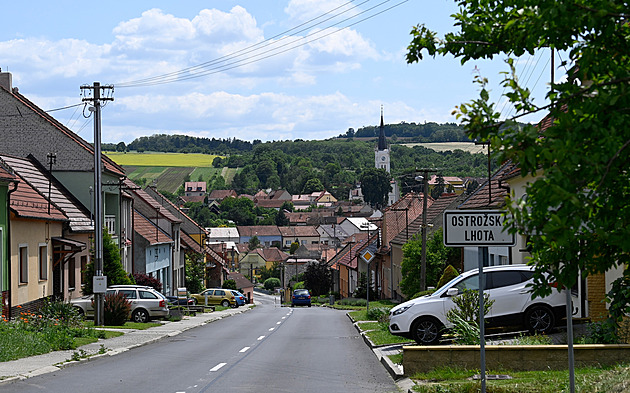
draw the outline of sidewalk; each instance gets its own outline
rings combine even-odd
[[[247,311],[254,305],[246,305],[235,309],[230,308],[225,310],[199,314],[192,316],[185,316],[181,321],[173,322],[166,322],[160,326],[144,330],[126,329],[115,329],[126,333],[121,336],[108,339],[102,339],[90,344],[85,345],[73,350],[56,351],[45,354],[0,363],[0,385],[17,380],[21,380],[47,373],[56,371],[67,366],[102,356],[112,356],[136,347],[151,343],[166,337],[173,337],[189,329],[199,326],[227,317]],[[76,353],[82,356],[80,360],[71,360]],[[106,352],[102,353],[104,347]]]

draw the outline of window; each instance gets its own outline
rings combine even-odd
[[[491,282],[490,289],[494,288],[498,288],[508,286],[515,285],[526,281],[526,277],[519,271],[502,271],[498,272],[494,272],[490,273]]]
[[[225,296],[225,291],[221,290],[215,290],[214,292],[214,296]]]
[[[83,255],[85,256],[81,256],[81,282],[82,284],[86,282],[86,273],[85,273],[87,266],[87,256]]]
[[[19,283],[28,283],[28,247],[25,245],[20,245],[19,248]]]
[[[135,290],[119,290],[119,294],[120,293],[126,297],[128,299],[135,299],[137,298]]]
[[[74,257],[73,257],[69,259],[68,264],[68,287],[73,290],[76,286],[76,262]]]
[[[39,280],[47,280],[48,266],[48,254],[47,249],[48,251],[47,245],[41,245],[40,243],[39,250]]]
[[[141,299],[155,299],[159,298],[154,294],[148,291],[139,291],[140,300]]]

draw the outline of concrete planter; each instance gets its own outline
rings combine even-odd
[[[486,369],[498,371],[514,371],[559,370],[568,369],[568,345],[486,345]],[[427,372],[436,368],[447,367],[457,367],[469,369],[479,369],[480,363],[480,353],[479,346],[449,345],[451,346],[403,346],[403,367],[405,374],[409,376],[419,372]],[[575,367],[590,366],[607,366],[627,362],[630,358],[630,344],[612,345],[592,344],[594,345],[574,345]]]

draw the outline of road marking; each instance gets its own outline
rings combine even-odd
[[[217,371],[226,365],[228,363],[220,363],[214,367],[211,370],[210,368],[210,372],[215,372]]]
[[[251,348],[249,347],[245,347],[238,352],[243,353],[245,352],[249,349]]]
[[[285,316],[281,318],[284,319],[282,320],[286,319],[286,316]]]
[[[281,324],[281,321],[279,321],[276,323],[277,325]]]
[[[269,331],[272,331],[276,328],[270,328]]]
[[[260,338],[259,336],[257,340],[260,341],[264,339],[266,337],[264,336],[260,336]]]

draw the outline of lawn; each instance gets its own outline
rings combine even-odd
[[[129,166],[149,166],[172,167],[212,167],[212,162],[218,155],[197,154],[171,153],[147,152],[142,153],[132,152],[125,153],[119,152],[106,152],[105,154],[116,163],[124,167]]]

